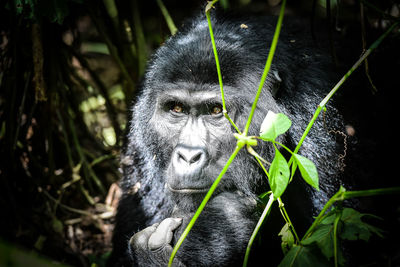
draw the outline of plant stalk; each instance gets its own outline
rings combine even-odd
[[[370,54],[373,50],[377,48],[383,40],[399,23],[399,21],[397,21],[368,48],[357,61],[350,69],[341,79],[328,94],[320,103],[317,108],[314,114],[312,119],[309,123],[293,153],[297,153],[301,146],[303,142],[322,109],[326,106],[327,103],[333,96],[347,79],[361,64]],[[291,157],[289,164],[291,163],[292,159]]]
[[[238,153],[241,149],[243,147],[237,146],[236,147],[234,151],[230,157],[219,175],[212,185],[198,208],[196,212],[187,226],[184,231],[175,245],[170,258],[169,261],[168,266],[172,266],[173,260],[178,250],[186,237],[187,236],[194,225],[197,219],[203,210],[205,206],[211,197],[213,193],[217,187],[219,183],[231,164]]]
[[[333,232],[334,238],[334,257],[334,261],[335,267],[338,267],[338,237],[337,235],[338,225],[342,215],[342,210],[340,210],[336,215],[334,222],[334,234]]]
[[[163,3],[162,0],[157,0],[157,3],[163,15],[169,29],[171,33],[171,35],[175,35],[177,31],[177,28],[174,23],[173,20],[170,15],[167,9]]]
[[[243,134],[245,136],[247,136],[248,132],[255,110],[256,109],[258,100],[262,91],[263,87],[271,66],[273,58],[277,45],[280,33],[282,23],[283,19],[286,2],[286,0],[283,0],[279,16],[274,35],[272,41],[268,56],[263,73],[261,79],[256,95],[255,99],[252,106]]]
[[[303,236],[302,241],[308,237],[320,223],[324,217],[329,208],[337,201],[341,201],[352,198],[361,197],[365,197],[381,195],[394,194],[400,194],[400,187],[396,187],[376,189],[367,190],[353,191],[346,192],[346,188],[342,187],[341,186],[337,193],[333,195],[325,205],[311,226]]]
[[[324,206],[323,208],[311,226],[304,235],[301,241],[305,240],[314,230],[320,223],[324,217],[329,208],[337,201],[339,200],[343,200],[343,194],[346,190],[345,188],[341,186],[337,193],[332,196]]]
[[[299,243],[300,241],[300,240],[296,231],[295,230],[294,226],[291,221],[289,216],[285,208],[284,209],[284,204],[281,199],[280,197],[278,198],[277,198],[279,205],[279,207],[281,211],[282,216],[285,220],[287,224],[288,224],[294,235],[296,243]]]
[[[268,215],[271,209],[272,205],[272,204],[275,200],[273,193],[270,194],[269,200],[253,232],[247,246],[246,251],[245,257],[243,263],[243,267],[246,267],[248,262],[249,257],[251,248],[255,238],[256,237],[259,230],[260,229],[263,222]]]
[[[206,10],[206,16],[209,28],[209,31],[214,54],[217,71],[220,89],[223,108],[223,113],[226,119],[228,119],[228,120],[238,133],[242,133],[233,121],[228,114],[226,106],[225,97],[224,93],[222,77],[218,55],[215,42],[214,35],[211,22],[210,15],[211,8],[215,2],[219,1],[218,0],[214,0],[214,1],[208,4]]]

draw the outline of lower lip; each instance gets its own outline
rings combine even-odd
[[[188,194],[199,193],[205,193],[209,191],[209,188],[195,189],[197,188],[190,188],[176,189],[172,188],[167,182],[166,186],[171,192],[178,193],[184,193]]]

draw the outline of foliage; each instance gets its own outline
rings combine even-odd
[[[68,16],[70,10],[69,9],[68,2],[84,3],[82,0],[43,0],[39,1],[35,0],[15,0],[7,3],[9,9],[11,9],[10,5],[13,5],[17,14],[22,15],[26,18],[35,21],[39,20],[43,17],[48,19],[50,22],[54,22],[59,24],[63,23],[65,17]]]
[[[133,17],[132,12],[140,13],[137,2],[62,0],[7,0],[0,5],[0,202],[4,215],[1,222],[0,236],[11,243],[21,244],[29,249],[75,265],[87,265],[91,257],[99,257],[111,249],[111,235],[113,219],[119,192],[116,183],[120,179],[119,164],[119,154],[126,122],[126,107],[131,103],[143,64],[147,59],[147,47],[158,46],[161,37],[151,39],[146,35],[139,41],[139,32],[143,32],[140,15]],[[107,3],[116,3],[116,13],[109,14]],[[114,18],[115,24],[107,23]]]
[[[284,248],[285,256],[280,265],[281,267],[292,266],[306,266],[310,264],[325,265],[329,265],[328,262],[335,256],[335,263],[342,266],[346,263],[341,250],[337,250],[337,255],[334,254],[337,248],[333,245],[337,243],[334,239],[338,238],[341,240],[361,240],[368,241],[373,233],[383,238],[381,230],[363,221],[362,217],[369,217],[378,218],[375,216],[361,213],[351,208],[344,208],[336,207],[326,214],[324,218],[311,234],[304,237],[300,244],[295,244],[290,241],[290,233],[287,233],[287,229],[286,224],[281,233],[287,234],[282,234],[282,245]],[[336,227],[339,228],[338,232],[335,231]]]
[[[292,166],[292,170],[290,171],[290,166],[286,160],[274,144],[275,152],[275,156],[271,164],[269,171],[270,174],[266,173],[269,178],[270,176],[270,186],[275,198],[279,198],[285,190],[289,182],[290,172],[293,175],[297,168],[298,167],[303,178],[306,182],[316,189],[319,189],[318,182],[318,174],[314,163],[305,157],[291,151],[289,148],[284,148],[291,153],[295,159]],[[260,138],[265,141],[275,142],[275,139],[280,135],[285,133],[291,127],[291,122],[287,116],[281,113],[276,114],[269,110],[261,126],[260,133]]]

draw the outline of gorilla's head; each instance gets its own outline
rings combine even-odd
[[[135,109],[134,123],[137,129],[135,134],[144,134],[139,138],[145,142],[133,142],[143,144],[144,153],[158,162],[151,167],[159,168],[159,173],[168,193],[181,209],[195,209],[221,171],[235,147],[236,139],[232,136],[235,131],[223,114],[222,101],[213,51],[206,21],[204,19],[188,32],[184,30],[169,40],[155,54],[146,74],[143,94]],[[266,40],[251,43],[242,36],[254,34],[254,29],[240,27],[227,29],[223,21],[218,21],[214,30],[222,72],[227,112],[240,129],[243,129],[250,110],[264,65],[265,58],[256,55],[263,45],[263,51],[266,55],[268,51],[265,47]],[[216,193],[224,191],[240,191],[253,195],[255,189],[260,183],[262,178],[258,168],[248,167],[257,162],[242,152],[226,173]],[[254,126],[250,130],[249,135],[258,135],[258,128],[268,110],[280,112],[269,90],[278,83],[278,78],[270,74],[260,101],[260,105],[254,117]],[[259,144],[257,149],[266,159],[271,160],[269,146]],[[146,120],[142,120],[145,114]]]

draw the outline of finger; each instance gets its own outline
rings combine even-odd
[[[129,242],[132,247],[136,249],[139,248],[146,250],[147,250],[148,247],[147,246],[149,238],[156,230],[158,225],[160,225],[157,223],[153,225],[149,227],[148,227],[141,231],[137,233],[132,236]]]
[[[173,231],[180,226],[182,222],[182,218],[168,218],[164,220],[163,220],[157,228],[155,232],[151,234],[150,238],[148,240],[148,248],[151,250],[155,250],[171,242],[173,235]]]

